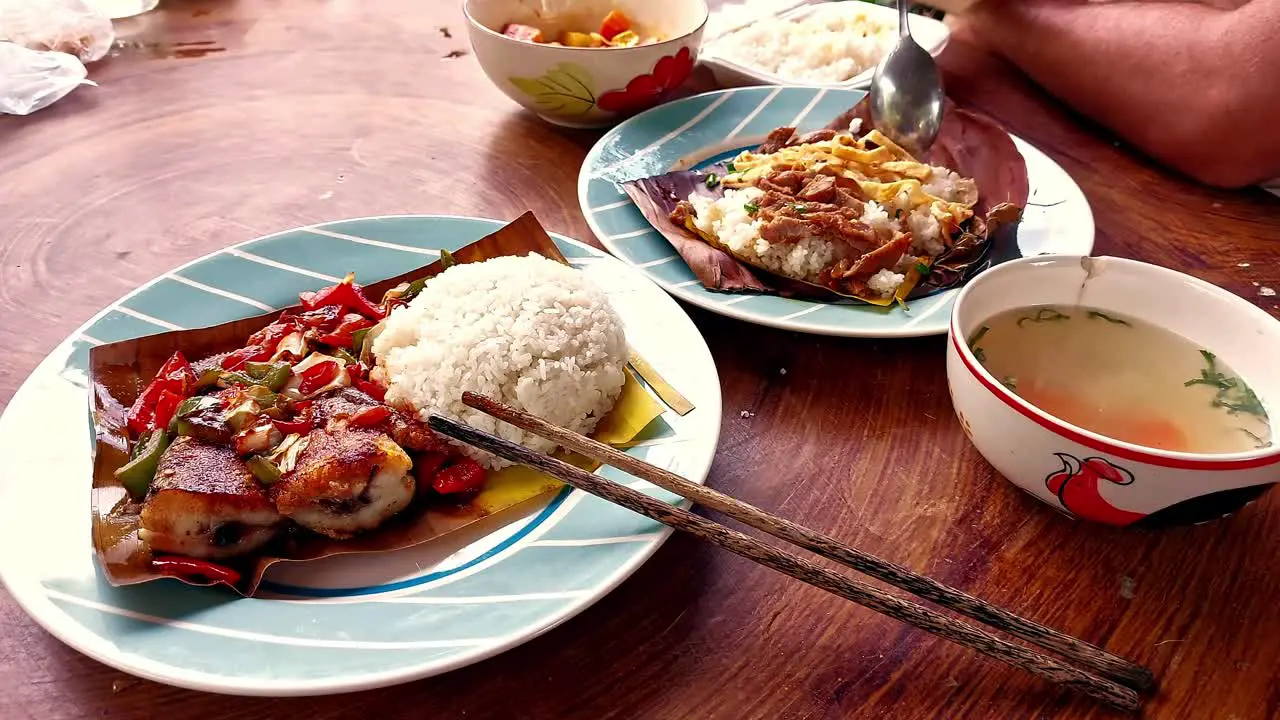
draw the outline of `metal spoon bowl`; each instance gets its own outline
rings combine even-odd
[[[876,127],[891,139],[918,157],[932,145],[941,128],[945,100],[940,73],[932,56],[912,39],[908,20],[909,0],[898,0],[900,20],[900,40],[877,66],[870,88],[871,115]]]

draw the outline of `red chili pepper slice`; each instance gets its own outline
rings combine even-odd
[[[383,402],[385,399],[386,389],[372,381],[358,378],[353,376],[352,380],[352,384],[354,388],[363,392],[379,402]]]
[[[332,381],[338,376],[341,369],[337,361],[322,361],[303,370],[298,390],[302,395],[309,395]]]
[[[164,430],[168,427],[178,407],[186,397],[167,390],[163,390],[156,404],[154,412],[155,427]]]
[[[271,349],[257,345],[252,345],[233,352],[226,356],[220,363],[222,369],[228,371],[237,371],[243,368],[247,362],[257,362],[269,359],[273,353]]]
[[[414,462],[413,471],[420,487],[424,489],[430,487],[434,479],[449,457],[445,452],[427,452],[417,456]]]
[[[193,371],[181,352],[175,352],[161,368],[153,379],[140,394],[126,416],[128,428],[134,433],[138,434],[158,426],[156,406],[165,391],[178,396],[178,402],[192,394],[196,380]]]
[[[374,427],[383,423],[390,417],[392,410],[384,404],[365,408],[355,413],[349,418],[348,423],[349,427],[362,428]]]
[[[432,487],[441,494],[451,494],[478,491],[483,487],[487,474],[484,468],[475,461],[469,458],[463,458],[454,464],[439,471],[432,480]]]
[[[230,585],[234,585],[241,579],[241,573],[233,569],[205,561],[185,558],[171,557],[164,557],[151,559],[151,566],[158,573],[165,576],[197,580],[208,580],[215,583],[220,582]]]
[[[278,321],[266,327],[251,336],[246,344],[252,346],[260,346],[274,351],[282,339],[290,333],[300,331],[301,327],[294,316],[282,317]]]
[[[302,412],[291,421],[273,420],[272,424],[284,435],[296,434],[305,435],[313,429],[313,420],[308,412]]]
[[[304,292],[299,295],[303,308],[308,311],[330,306],[336,306],[344,310],[348,309],[374,320],[381,320],[385,315],[384,311],[365,296],[360,286],[354,283],[354,274],[350,273],[339,284],[311,293]]]
[[[360,330],[369,328],[375,325],[374,321],[354,313],[348,313],[331,333],[321,335],[316,338],[319,342],[342,348],[348,348],[352,346],[354,333]]]

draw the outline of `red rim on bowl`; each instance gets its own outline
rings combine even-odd
[[[1275,446],[1244,452],[1212,455],[1158,450],[1110,438],[1064,421],[1029,403],[999,383],[973,355],[959,326],[957,318],[966,296],[974,285],[970,284],[962,290],[955,303],[950,324],[950,337],[964,366],[982,386],[1009,407],[1047,430],[1078,444],[1125,459],[1162,467],[1189,470],[1237,470],[1258,468],[1280,463],[1280,449]],[[1183,276],[1216,292],[1224,292],[1219,288],[1196,278]],[[1184,275],[1158,266],[1151,266],[1162,271]]]

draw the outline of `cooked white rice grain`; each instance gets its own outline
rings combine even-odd
[[[887,269],[882,269],[870,277],[867,282],[868,288],[873,292],[882,297],[888,297],[893,295],[905,279],[905,275],[897,273]]]
[[[895,233],[902,228],[898,221],[891,218],[885,208],[875,201],[867,201],[864,206],[863,212],[860,218],[861,221],[871,227],[882,241],[886,241],[892,238]]]
[[[387,402],[411,405],[424,422],[434,411],[546,454],[554,451],[555,445],[462,404],[464,390],[485,395],[575,432],[587,435],[612,407],[621,391],[628,354],[622,321],[605,294],[579,271],[532,253],[526,257],[505,257],[454,266],[432,279],[416,299],[392,312],[373,344],[373,352],[388,381]],[[493,455],[459,444],[462,451],[493,470],[509,464]]]
[[[865,13],[856,9],[857,3],[831,3],[815,6],[814,10],[795,20],[765,18],[710,43],[710,53],[741,65],[774,74],[793,82],[833,83],[845,81],[876,65],[897,40],[897,26],[871,20]]]
[[[945,246],[940,225],[937,219],[933,215],[929,206],[920,206],[907,217],[907,223],[912,234],[912,248],[918,254],[937,256],[945,250]]]
[[[752,217],[746,206],[762,197],[765,193],[754,186],[739,189],[727,188],[721,198],[712,198],[695,192],[688,198],[695,210],[695,225],[704,232],[711,233],[734,254],[778,274],[811,282],[819,282],[821,271],[835,261],[835,246],[828,241],[817,238],[806,238],[794,243],[772,244],[760,237],[760,222]]]

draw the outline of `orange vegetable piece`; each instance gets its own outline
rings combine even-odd
[[[601,24],[599,34],[608,40],[612,40],[615,35],[631,29],[631,22],[625,14],[615,8],[607,14]]]
[[[518,40],[535,43],[544,43],[545,39],[540,29],[535,27],[514,23],[508,23],[503,30],[503,34]]]

